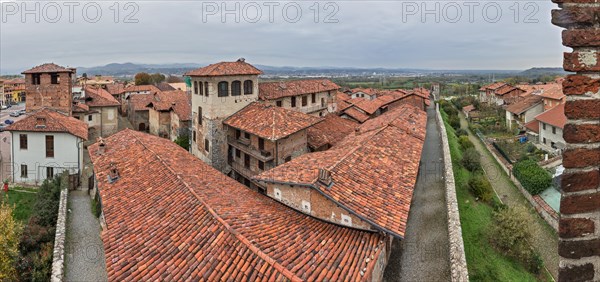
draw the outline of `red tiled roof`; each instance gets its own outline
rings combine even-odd
[[[153,85],[131,85],[123,89],[122,93],[133,92],[137,92],[148,91],[151,93],[161,92],[160,91],[160,89]]]
[[[185,74],[187,76],[220,76],[243,75],[259,75],[263,73],[261,71],[250,64],[245,62],[245,60],[241,59],[234,62],[222,62],[209,65],[205,67],[190,71]]]
[[[329,91],[336,91],[340,88],[338,85],[327,79],[313,79],[309,80],[298,80],[292,81],[270,82],[263,82],[259,83],[259,98],[265,100],[279,99],[280,98],[315,93]]]
[[[540,95],[545,98],[547,98],[556,100],[560,100],[564,98],[565,96],[563,92],[563,90],[562,85],[556,84],[555,84],[554,83],[555,87],[551,87],[543,90]]]
[[[91,145],[89,150],[97,181],[107,228],[102,234],[108,281],[202,281],[284,281],[369,281],[376,265],[374,261],[386,247],[384,235],[330,224],[302,214],[248,188],[214,169],[169,140],[136,131],[125,129],[105,139],[106,148],[104,154],[98,155],[98,143]],[[108,178],[112,162],[120,177],[110,184]]]
[[[369,116],[364,113],[353,107],[351,107],[343,111],[343,114],[345,114],[361,123],[362,123],[369,119]]]
[[[191,119],[191,107],[190,102],[187,95],[185,91],[179,90],[174,90],[168,91],[159,92],[152,94],[144,94],[152,97],[150,101],[147,106],[151,107],[155,110],[160,111],[169,111],[173,110],[178,116],[181,121],[187,121]]]
[[[483,86],[482,88],[484,88],[486,90],[495,90],[507,84],[503,82],[496,82],[491,84]]]
[[[502,96],[507,94],[515,90],[525,91],[521,89],[507,84],[495,90],[495,94],[498,95]]]
[[[536,133],[539,133],[539,121],[535,119],[525,124],[524,126],[528,129]]]
[[[359,134],[351,134],[328,151],[306,154],[257,176],[253,179],[268,182],[302,184],[311,186],[362,218],[365,218],[384,231],[399,237],[404,237],[414,187],[416,180],[424,141],[427,116],[425,112],[409,105],[405,105],[361,125]],[[331,172],[333,183],[330,187],[324,187],[317,181],[318,172],[321,167]]]
[[[73,72],[73,70],[57,65],[53,63],[46,63],[32,68],[21,73],[24,74],[40,73],[61,72]]]
[[[566,123],[567,119],[565,115],[564,110],[565,104],[561,104],[535,117],[535,119],[544,123],[555,126],[560,128],[564,128],[564,126]]]
[[[4,83],[5,85],[10,84],[25,84],[25,79],[23,78],[17,78],[13,79],[4,81]]]
[[[106,87],[106,91],[107,91],[112,95],[117,95],[123,93],[125,88],[124,84],[120,83],[116,83],[114,84],[107,84]]]
[[[519,115],[533,107],[542,102],[542,98],[541,96],[532,94],[521,98],[517,101],[511,104],[506,107],[506,111]]]
[[[135,111],[147,111],[150,109],[146,106],[151,103],[153,99],[153,94],[133,94],[128,96],[129,103],[132,105],[132,109]]]
[[[85,94],[85,103],[90,107],[104,107],[119,106],[120,102],[115,99],[109,92],[104,89],[100,87],[87,86],[84,88]]]
[[[236,113],[225,119],[223,123],[229,126],[233,127],[269,140],[278,140],[313,125],[322,119],[299,112],[258,102],[253,102]]]
[[[88,128],[86,123],[75,118],[64,115],[46,108],[33,113],[32,113],[23,119],[16,122],[5,129],[8,131],[19,131],[42,132],[65,132],[81,138],[87,141],[88,135]],[[38,126],[38,119],[45,119],[45,126]]]
[[[472,105],[468,105],[464,107],[461,109],[465,112],[470,112],[474,110],[476,108]]]
[[[328,144],[333,146],[355,130],[359,125],[359,124],[350,120],[342,118],[334,114],[330,114],[325,117],[322,122],[320,122],[308,128],[307,133],[308,145],[312,148],[319,148],[324,145]]]
[[[79,102],[75,102],[73,105],[72,111],[75,113],[85,113],[89,111],[89,106],[85,104]]]

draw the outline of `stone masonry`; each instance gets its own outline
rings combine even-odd
[[[562,9],[552,10],[552,23],[567,29],[563,31],[563,45],[573,48],[573,52],[564,54],[564,70],[577,73],[567,77],[563,84],[563,91],[568,96],[565,108],[565,114],[568,120],[564,132],[564,138],[568,145],[563,156],[563,164],[566,169],[562,179],[561,217],[559,223],[559,250],[560,260],[559,281],[600,281],[600,109],[600,2],[596,0],[552,0]]]

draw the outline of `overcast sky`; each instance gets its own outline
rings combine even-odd
[[[100,1],[84,6],[87,2],[26,2],[6,2],[2,0],[2,18],[0,24],[0,72],[15,73],[45,62],[53,62],[65,66],[94,66],[112,63],[210,63],[244,57],[249,63],[279,66],[326,66],[448,69],[526,69],[532,67],[560,67],[565,48],[561,46],[560,29],[550,24],[550,11],[557,7],[549,1],[525,2],[521,1],[473,2],[425,1],[347,1],[317,2],[311,1],[281,2],[224,2],[160,1],[128,2]],[[36,10],[36,3],[40,6],[35,13],[24,14],[23,9]],[[223,16],[223,8],[234,11]],[[239,13],[239,23],[236,23],[235,13]],[[40,22],[36,23],[36,12]]]

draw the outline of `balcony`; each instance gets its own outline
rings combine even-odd
[[[273,155],[271,151],[261,150],[250,145],[250,140],[245,138],[240,138],[236,139],[236,138],[232,136],[227,137],[228,144],[242,151],[247,154],[252,156],[259,160],[264,162],[268,162],[274,159]]]
[[[249,179],[256,175],[257,175],[263,171],[255,172],[250,169],[251,168],[247,168],[242,164],[234,161],[230,164],[233,170],[234,170],[245,177]]]
[[[327,105],[321,105],[320,103],[318,104],[305,106],[303,107],[299,107],[299,110],[304,113],[308,114],[314,112],[322,110],[327,109]]]

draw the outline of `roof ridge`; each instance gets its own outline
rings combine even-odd
[[[252,243],[244,236],[228,224],[223,218],[218,215],[216,211],[197,194],[188,183],[181,178],[180,174],[177,174],[172,167],[167,164],[161,157],[135,135],[134,138],[145,148],[149,151],[167,168],[169,172],[176,176],[177,180],[185,186],[189,191],[213,217],[217,221],[224,226],[226,230],[239,240],[254,253],[266,262],[273,266],[278,271],[293,281],[302,281],[302,279],[276,261],[271,257],[265,253]]]
[[[344,160],[359,149],[361,146],[361,144],[357,144],[350,150],[343,155],[342,158],[338,159],[335,163],[327,168],[327,169],[331,171],[333,169],[338,165]],[[387,125],[377,129],[371,131],[377,131],[370,137],[372,137],[378,134],[390,125]],[[368,132],[364,132],[363,134],[370,132],[369,130]]]

